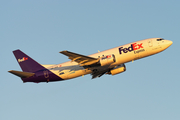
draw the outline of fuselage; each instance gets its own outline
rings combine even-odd
[[[63,63],[55,65],[46,68],[48,69],[52,72],[54,73],[64,80],[73,78],[81,76],[92,73],[92,70],[95,69],[99,70],[104,69],[103,67],[107,68],[108,67],[110,69],[121,64],[125,63],[139,59],[149,56],[153,55],[162,51],[168,48],[172,43],[172,41],[159,38],[149,38],[151,39],[146,39],[134,42],[120,46],[110,49],[100,52],[90,55],[88,56],[90,57],[97,58],[102,57],[107,55],[112,54],[115,56],[115,62],[107,66],[97,66],[90,68],[92,69],[87,69],[79,65],[78,63],[70,61]]]
[[[100,77],[105,74],[115,75],[123,72],[126,71],[125,63],[143,58],[149,56],[153,55],[162,51],[168,48],[172,43],[173,42],[169,40],[165,40],[161,38],[148,38],[150,39],[146,39],[134,42],[120,46],[100,52],[87,56],[67,51],[63,51],[59,52],[69,57],[70,61],[63,63],[55,65],[42,65],[40,64],[24,53],[22,51],[18,50],[13,51],[17,61],[21,67],[22,71],[11,70],[9,72],[19,77],[24,81],[22,82],[33,82],[37,83],[42,82],[49,82],[65,80],[70,79],[88,74],[92,74],[92,79],[98,77]]]

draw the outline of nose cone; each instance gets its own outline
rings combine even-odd
[[[170,46],[171,46],[173,42],[169,40],[164,40],[163,48],[166,49]]]
[[[172,41],[168,40],[166,40],[166,43],[168,47],[172,45],[174,43]]]

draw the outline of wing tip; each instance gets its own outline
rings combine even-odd
[[[60,51],[59,53],[67,52],[67,50],[63,50],[65,51]]]

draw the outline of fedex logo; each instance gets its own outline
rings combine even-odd
[[[112,58],[112,55],[109,55],[105,56],[101,58],[102,60]]]
[[[132,44],[131,45],[131,46],[127,48],[120,47],[119,49],[119,53],[122,54],[122,52],[126,53],[129,52],[140,49],[141,48],[143,48],[142,44],[144,43],[136,44],[138,43],[134,43]]]
[[[23,57],[22,59],[18,59],[18,61],[19,63],[24,61],[28,60],[28,57]]]

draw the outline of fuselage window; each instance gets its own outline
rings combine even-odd
[[[58,75],[60,75],[64,74],[64,72],[62,72]]]

